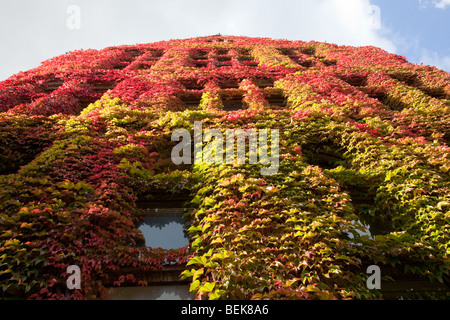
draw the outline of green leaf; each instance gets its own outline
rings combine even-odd
[[[189,233],[194,233],[198,232],[202,230],[202,227],[200,226],[192,226],[186,231]]]
[[[210,294],[209,299],[210,300],[217,300],[226,292],[222,290],[215,290],[214,292]]]
[[[192,203],[196,205],[199,205],[201,203],[202,197],[198,195],[197,195],[191,200],[191,204]]]
[[[188,263],[185,265],[188,266],[194,264],[204,266],[207,264],[207,257],[203,256],[199,257],[198,256],[190,259]]]
[[[216,200],[212,198],[208,197],[207,198],[206,197],[204,201],[205,205],[206,206],[214,206],[216,202]]]
[[[193,279],[194,281],[197,280],[198,277],[204,273],[204,268],[202,268],[200,269],[195,271],[193,275]]]
[[[196,290],[199,286],[200,285],[200,281],[199,280],[195,280],[195,282],[194,280],[190,286],[189,291],[191,292]]]
[[[196,270],[194,269],[190,269],[192,270],[184,270],[181,274],[180,279],[183,280],[189,278],[193,276]]]
[[[210,244],[223,243],[224,239],[223,239],[219,237],[220,238],[217,238],[210,242],[212,243]]]
[[[212,292],[216,284],[215,282],[207,282],[203,284],[197,292],[204,293]]]

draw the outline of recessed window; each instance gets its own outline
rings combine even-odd
[[[195,93],[185,93],[180,96],[181,101],[182,101],[186,108],[195,108],[199,106],[201,102],[202,95],[201,91],[199,91]]]
[[[272,87],[265,87],[264,90],[265,97],[270,106],[276,109],[283,108],[287,106],[286,98],[285,97],[281,89],[279,89]]]
[[[232,58],[230,56],[224,55],[226,56],[219,56],[216,58],[218,62],[218,67],[229,66],[233,65],[232,64]]]
[[[155,58],[159,58],[164,54],[164,50],[157,49],[153,49],[149,51],[151,52],[153,57]]]
[[[450,99],[450,95],[448,95],[443,87],[420,87],[419,89],[426,94],[433,98],[440,99]]]
[[[100,93],[102,94],[109,90],[114,88],[116,84],[116,82],[114,81],[104,81],[102,82],[99,81],[92,83],[94,86],[94,90],[96,93]]]
[[[218,49],[217,51],[217,55],[227,55],[229,51],[229,49]]]
[[[223,106],[223,110],[226,111],[232,111],[241,110],[243,107],[243,94],[235,94],[235,95],[224,97],[222,97]]]
[[[138,228],[142,233],[145,239],[145,246],[154,248],[173,249],[181,248],[186,246],[189,244],[189,240],[185,232],[183,214],[185,210],[181,208],[163,208],[159,209],[155,208],[156,209],[147,209],[147,213],[143,222]]]
[[[225,55],[223,56],[218,56],[217,59],[220,63],[221,62],[231,61],[232,57],[231,59],[231,56]]]
[[[278,48],[278,50],[281,54],[291,56],[289,55],[294,55],[295,53],[294,49],[290,48]]]
[[[141,232],[146,242],[139,245],[155,248],[172,249],[176,249],[184,247],[189,244],[189,240],[185,230],[185,220],[183,216],[189,209],[184,207],[184,200],[165,200],[161,201],[140,201],[137,203],[137,207],[144,210],[144,219],[138,228]]]
[[[221,89],[235,89],[239,88],[239,84],[238,80],[234,79],[230,79],[232,80],[225,80],[221,82],[220,83],[219,85]]]
[[[193,60],[193,64],[198,68],[203,68],[208,66],[209,60],[208,56],[209,52],[206,50],[197,50],[191,54],[191,59]]]
[[[252,67],[256,67],[260,64],[258,62],[254,61],[242,61],[241,63],[246,66]]]
[[[198,83],[197,79],[193,78],[187,78],[180,81],[180,82],[185,89],[188,90],[202,90],[204,87],[204,85],[200,83]]]
[[[97,81],[90,84],[94,85],[94,90],[95,94],[78,98],[78,99],[80,103],[80,110],[82,110],[88,106],[89,104],[93,103],[99,99],[103,94],[109,90],[114,88],[117,82],[113,81],[107,81],[101,82]]]
[[[401,276],[388,274],[388,276],[392,277],[394,281],[381,281],[381,291],[383,299],[388,300],[444,300],[450,298],[450,288],[446,284],[435,281],[431,281],[428,279],[417,275]]]
[[[59,79],[56,79],[49,81],[44,84],[43,87],[43,91],[46,93],[50,93],[56,90],[61,86],[63,85],[63,80]]]
[[[285,97],[281,94],[276,94],[268,96],[266,98],[267,102],[268,100],[269,105],[279,107],[286,107],[286,101]]]
[[[263,88],[272,87],[274,86],[274,80],[267,78],[262,78],[260,79],[255,79],[254,82],[259,88]]]
[[[343,74],[338,76],[339,78],[347,83],[352,86],[357,87],[363,87],[367,85],[367,76],[362,74]]]
[[[133,57],[136,57],[142,54],[143,52],[141,50],[137,49],[128,49],[124,51],[129,54]]]
[[[288,57],[297,64],[306,68],[308,68],[312,67],[315,62],[313,60],[309,59],[305,59],[304,57],[301,57],[293,55]]]
[[[316,48],[312,46],[306,46],[301,48],[300,47],[299,51],[304,54],[309,55],[315,55],[316,51]]]
[[[195,67],[198,68],[204,68],[208,66],[209,60],[195,60],[194,63]]]
[[[108,292],[108,298],[111,300],[193,300],[193,295],[189,291],[189,287],[186,285],[151,285],[153,286],[141,287],[124,287],[110,288]]]

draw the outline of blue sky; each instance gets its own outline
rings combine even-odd
[[[72,50],[93,48],[98,49],[113,45],[142,43],[181,38],[187,38],[221,33],[227,35],[265,37],[294,40],[314,40],[345,45],[373,45],[404,56],[411,62],[432,65],[450,72],[450,0],[219,0],[38,0],[20,0],[10,1],[0,0],[0,81],[15,73],[35,67],[45,60]],[[70,9],[72,5],[78,9],[78,13]]]
[[[421,63],[435,65],[450,72],[450,0],[443,1],[411,0],[374,0],[370,2],[380,7],[381,13],[382,28],[387,34],[386,36],[391,39],[396,44],[397,48],[396,53],[407,57],[408,61],[415,63]]]

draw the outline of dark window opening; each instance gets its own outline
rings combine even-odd
[[[220,62],[227,62],[232,60],[231,56],[225,55],[223,56],[217,56],[217,60]]]
[[[273,87],[274,85],[274,80],[269,78],[261,78],[259,79],[255,79],[254,82],[258,87],[264,89],[262,88]]]
[[[414,87],[418,87],[420,84],[420,82],[417,76],[417,74],[412,74],[405,72],[394,72],[392,73],[388,73],[388,74],[392,79],[397,80],[404,83],[409,86]]]
[[[199,106],[201,102],[202,94],[200,93],[196,94],[190,94],[182,95],[180,98],[184,104],[186,108],[195,108]]]
[[[51,140],[47,137],[40,135],[39,138],[26,137],[22,137],[22,141],[18,141],[18,139],[10,140],[6,139],[2,140],[4,146],[0,147],[0,175],[15,174],[24,166],[28,165],[31,162],[42,152],[51,145]]]
[[[256,67],[260,64],[258,62],[254,61],[241,61],[242,64],[246,66],[252,67]]]
[[[295,63],[301,66],[308,68],[312,67],[315,61],[302,59],[297,56],[293,55],[292,55],[288,57]]]
[[[302,146],[303,154],[306,158],[309,164],[318,166],[324,169],[333,169],[341,165],[345,165],[344,150],[338,146],[330,144],[329,145],[325,142],[320,144],[306,144]]]
[[[372,211],[375,204],[375,192],[370,187],[360,184],[351,185],[348,183],[340,183],[342,187],[350,196],[354,211],[359,218],[359,220],[367,229],[367,235],[372,237],[378,235],[385,235],[395,230],[394,229],[391,220],[387,216],[375,215]]]
[[[295,55],[295,49],[291,48],[279,48],[277,49],[281,54],[289,56]]]
[[[219,62],[217,63],[217,67],[231,67],[232,65],[231,61],[229,62]]]
[[[247,66],[254,67],[258,66],[260,64],[258,62],[254,60],[252,56],[248,54],[248,49],[246,52],[238,57],[239,62],[243,65]]]
[[[239,81],[236,79],[232,79],[230,80],[224,80],[219,83],[219,87],[222,89],[235,89],[239,88]]]
[[[116,84],[116,82],[114,81],[106,81],[102,82],[95,82],[91,84],[93,84],[95,88],[94,87],[94,92],[103,94],[107,91],[114,88]]]
[[[209,62],[209,58],[208,56],[209,52],[205,50],[198,50],[191,54],[191,58],[193,61],[193,65],[197,68],[202,68],[207,67]]]
[[[381,103],[386,106],[391,110],[394,111],[401,111],[404,109],[408,107],[408,105],[401,101],[397,98],[391,96],[386,92],[382,91],[381,92],[379,88],[367,87],[363,87],[359,89],[370,97],[376,99]]]
[[[312,56],[316,54],[316,48],[312,46],[305,46],[307,47],[303,47],[299,49],[300,52],[307,55],[311,55]]]
[[[55,79],[45,83],[42,87],[42,89],[45,93],[49,94],[58,89],[63,85],[64,81],[59,79]]]
[[[198,83],[196,79],[190,79],[186,80],[182,80],[181,83],[187,91],[188,90],[201,90],[205,87],[203,85]]]
[[[129,66],[132,61],[122,61],[112,67],[114,68],[112,69],[117,70],[122,70]]]
[[[209,62],[209,60],[198,60],[194,61],[194,64],[196,68],[204,68],[208,66]]]
[[[143,53],[142,50],[138,49],[126,49],[125,52],[129,54],[133,57],[137,57],[141,55]]]
[[[335,66],[337,65],[337,61],[336,59],[330,60],[323,57],[319,57],[319,61],[320,61],[326,66]]]
[[[230,66],[232,65],[232,58],[229,56],[226,55],[222,56],[217,56],[216,58],[218,62],[217,66],[219,67]]]
[[[419,79],[417,74],[403,73],[400,72],[396,73],[390,73],[389,76],[394,79],[400,81],[404,83],[408,86],[416,88],[432,98],[441,99],[447,99],[448,97],[443,87],[429,87],[423,86]]]
[[[149,51],[152,53],[152,57],[157,58],[159,58],[163,56],[164,54],[164,50],[157,49],[153,49]]]
[[[227,55],[229,51],[229,49],[217,49],[217,55]]]
[[[445,91],[445,89],[441,87],[420,87],[420,90],[429,96],[433,98],[440,99],[450,99],[450,95],[448,95]]]
[[[223,106],[223,110],[226,111],[234,111],[243,109],[243,94],[238,94],[240,95],[235,95],[224,97],[222,97]]]
[[[266,96],[266,100],[268,101],[269,105],[277,107],[283,107],[283,108],[287,106],[286,100],[283,94],[281,93],[275,93],[267,95]]]
[[[154,64],[155,63],[160,60],[160,57],[149,57],[143,61],[149,62]]]
[[[155,64],[156,60],[154,61],[146,60],[148,61],[140,61],[136,63],[135,68],[137,69],[144,70],[149,69]]]
[[[200,49],[196,51],[193,55],[193,59],[207,59],[208,57],[209,51],[207,50]]]
[[[253,57],[250,55],[243,55],[239,57],[239,61],[243,62],[246,61],[253,61]]]
[[[94,89],[95,95],[82,97],[78,98],[80,105],[80,111],[84,109],[90,105],[90,104],[95,102],[105,93],[109,90],[114,88],[116,84],[116,81],[112,81],[98,82],[97,81],[90,84],[94,85]]]
[[[356,74],[345,74],[343,75],[338,75],[339,78],[344,81],[350,85],[354,87],[363,87],[367,85],[367,77],[366,75]]]

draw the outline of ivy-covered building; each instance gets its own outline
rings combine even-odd
[[[450,74],[434,67],[410,64],[406,59],[373,47],[349,47],[317,42],[292,41],[218,35],[205,37],[70,52],[43,62],[38,68],[12,75],[0,85],[0,297],[31,299],[102,299],[151,293],[163,284],[186,291],[178,297],[204,299],[382,299],[413,298],[440,299],[449,298],[450,240]],[[205,139],[184,144],[194,160],[174,164],[173,151],[180,141],[172,136],[177,129],[194,135],[194,123],[201,123],[201,129],[224,133],[231,129],[278,132],[277,169],[272,175],[261,175],[264,163],[195,162],[193,150],[209,145]],[[80,268],[81,289],[70,287],[69,265]],[[377,275],[381,275],[381,289],[377,288]]]

